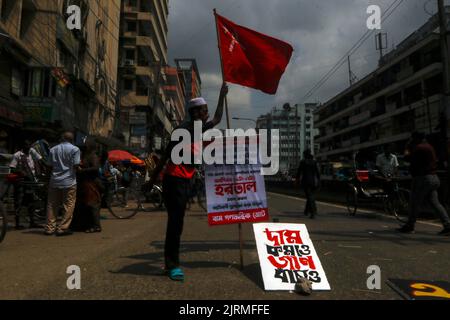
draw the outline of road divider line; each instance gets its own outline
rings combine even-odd
[[[365,213],[374,214],[378,214],[382,216],[383,217],[393,220],[397,220],[396,218],[381,212],[372,210],[373,211],[361,209],[358,209],[358,212]],[[282,197],[293,200],[304,202],[306,202],[306,199],[290,196],[278,193],[270,192],[268,192],[269,195],[273,195]],[[316,201],[317,204],[330,207],[335,208],[346,210],[347,210],[347,207],[340,205],[338,205],[331,203]],[[434,223],[423,221],[418,221],[417,223],[424,225],[432,226],[436,227],[440,227],[442,225]]]

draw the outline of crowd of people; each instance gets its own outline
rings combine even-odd
[[[70,132],[66,132],[62,135],[60,143],[51,148],[46,143],[41,141],[33,144],[25,139],[20,149],[14,154],[9,166],[11,170],[10,181],[13,187],[14,206],[16,210],[15,220],[17,230],[26,228],[21,224],[21,214],[19,209],[25,204],[28,210],[29,222],[29,228],[45,228],[45,235],[67,236],[76,231],[83,231],[87,233],[102,232],[100,210],[110,202],[113,195],[117,194],[121,201],[123,208],[127,206],[129,188],[133,180],[144,173],[145,169],[139,169],[126,162],[113,164],[109,161],[108,152],[100,152],[97,143],[92,139],[87,139],[83,147],[74,146],[74,135]],[[36,208],[32,205],[36,194],[25,189],[34,184],[47,188],[42,192],[46,197],[46,205],[45,209],[46,221],[45,227],[36,223]],[[62,217],[58,223],[58,216]]]

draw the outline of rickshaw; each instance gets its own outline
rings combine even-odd
[[[346,198],[347,208],[350,215],[355,216],[359,208],[365,204],[373,205],[376,204],[381,204],[386,214],[392,215],[400,222],[406,222],[406,218],[409,208],[410,191],[399,186],[399,179],[396,177],[383,177],[370,163],[359,158],[359,153],[353,154],[353,172],[348,181],[348,186]],[[392,184],[392,192],[388,194],[377,182],[385,180]],[[361,166],[361,162],[366,164]]]

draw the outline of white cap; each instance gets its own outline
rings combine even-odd
[[[196,98],[189,101],[188,105],[188,109],[189,109],[202,106],[207,105],[207,103],[205,99],[201,97],[197,98]]]

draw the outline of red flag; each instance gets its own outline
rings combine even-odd
[[[219,44],[222,58],[224,78],[225,81],[257,89],[269,94],[276,94],[280,80],[285,71],[293,52],[292,46],[287,43],[260,33],[238,25],[221,16],[216,13],[216,19],[219,37]]]

